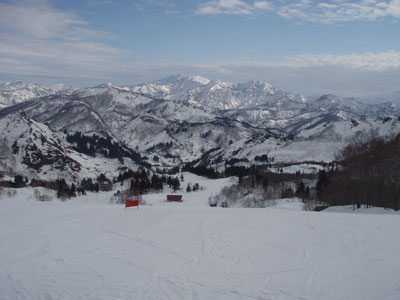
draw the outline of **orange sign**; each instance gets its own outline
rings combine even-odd
[[[137,200],[126,200],[126,203],[125,208],[129,207],[138,206],[139,206],[139,201]]]

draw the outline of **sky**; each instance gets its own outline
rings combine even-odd
[[[106,82],[122,85],[131,85],[153,81],[176,74],[198,75],[213,79],[235,82],[258,80],[266,81],[280,89],[306,95],[318,95],[330,93],[346,96],[370,96],[400,92],[400,0],[379,1],[375,0],[294,1],[284,0],[269,1],[251,0],[115,0],[15,0],[6,1],[0,0],[0,82],[15,80],[45,84],[63,83],[74,86],[90,86]]]

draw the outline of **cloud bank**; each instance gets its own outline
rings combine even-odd
[[[374,20],[381,17],[385,17],[400,18],[400,0],[381,1],[373,0],[350,1],[340,0],[323,2],[319,1],[304,0],[298,1],[256,1],[234,0],[215,0],[202,3],[197,7],[196,13],[207,15],[227,14],[236,15],[256,15],[268,13],[274,13],[282,17],[299,21],[309,21],[328,24],[353,21],[358,20]]]

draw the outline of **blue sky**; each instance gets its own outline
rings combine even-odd
[[[170,1],[158,0],[91,0],[87,1],[37,0],[17,0],[13,1],[0,1],[0,81],[20,79],[45,84],[60,82],[72,85],[93,85],[105,82],[127,85],[151,81],[179,73],[235,82],[241,82],[255,79],[267,81],[279,88],[299,93],[316,95],[331,92],[343,95],[369,95],[400,91],[400,0],[377,1],[373,0],[350,1],[346,0],[318,1],[205,0]]]

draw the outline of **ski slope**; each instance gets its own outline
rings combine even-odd
[[[168,203],[164,201],[165,194],[144,195],[148,205],[125,210],[123,206],[108,203],[112,193],[93,194],[64,202],[36,202],[30,189],[20,189],[15,196],[8,197],[5,190],[0,199],[0,300],[76,300],[197,299],[311,299],[320,300],[349,299],[353,300],[400,299],[400,214],[363,214],[343,213],[339,210],[318,213],[301,211],[301,204],[292,200],[282,200],[277,206],[263,209],[225,208],[209,208],[206,199],[222,186],[229,183],[229,179],[213,181],[185,174],[184,188],[188,182],[199,182],[204,190],[194,193],[183,193],[183,203]]]

